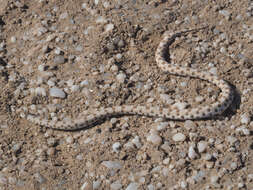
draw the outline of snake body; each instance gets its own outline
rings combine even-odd
[[[72,120],[52,121],[41,118],[37,118],[41,116],[29,114],[25,115],[28,120],[36,124],[45,126],[50,128],[62,130],[76,130],[89,127],[106,118],[121,115],[139,115],[151,117],[158,117],[166,119],[179,120],[191,120],[209,118],[216,115],[220,114],[226,110],[231,103],[233,99],[233,93],[231,88],[227,82],[215,75],[211,73],[202,71],[188,67],[184,67],[173,64],[166,61],[165,57],[169,47],[175,40],[177,38],[188,32],[195,31],[193,30],[188,30],[183,32],[173,33],[165,32],[163,36],[164,36],[157,49],[155,55],[156,63],[160,69],[174,75],[187,76],[204,80],[214,84],[221,90],[219,97],[217,101],[208,105],[199,105],[195,107],[191,108],[186,108],[180,109],[176,106],[171,106],[167,108],[156,106],[127,105],[87,110],[80,114],[77,119]]]

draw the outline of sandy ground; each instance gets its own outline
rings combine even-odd
[[[0,0],[0,159],[0,189],[82,189],[125,189],[129,190],[142,189],[154,190],[163,189],[224,189],[228,190],[241,189],[253,189],[252,141],[253,117],[253,58],[252,53],[253,43],[253,2],[249,0],[210,1],[204,0],[141,0],[84,1],[76,0],[46,0],[28,1]],[[202,27],[207,25],[206,29],[189,34],[177,40],[170,48],[170,58],[177,64],[209,71],[218,75],[230,83],[234,91],[235,97],[233,103],[224,114],[207,120],[181,122],[135,116],[127,116],[109,119],[89,129],[72,132],[54,130],[28,122],[26,118],[26,110],[37,113],[48,107],[50,117],[60,120],[66,117],[75,118],[83,111],[91,108],[108,107],[114,105],[135,104],[164,106],[172,101],[186,102],[193,106],[205,100],[203,104],[215,102],[219,94],[219,89],[208,82],[187,77],[174,76],[163,72],[157,67],[154,56],[157,46],[166,30],[173,32]],[[57,98],[51,96],[50,91],[53,87],[59,88],[65,97]]]

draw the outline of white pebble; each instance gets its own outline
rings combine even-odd
[[[45,67],[46,66],[42,64],[38,66],[38,70],[42,72],[44,71]]]
[[[118,153],[121,147],[121,144],[118,142],[117,142],[113,144],[112,147],[114,152]]]
[[[169,124],[168,122],[160,122],[158,126],[157,124],[157,130],[160,131],[161,131],[167,128]]]
[[[122,57],[122,54],[118,53],[117,55],[116,53],[116,59],[118,60],[122,59],[123,55]]]
[[[153,184],[150,184],[147,186],[148,190],[155,190],[155,188]]]
[[[199,153],[201,153],[205,151],[207,147],[208,143],[207,145],[207,142],[203,141],[198,142],[198,145],[197,145]]]
[[[74,85],[72,86],[71,87],[71,92],[75,92],[79,91],[80,88],[79,85]]]
[[[138,190],[138,185],[139,187],[138,183],[130,183],[125,190]]]
[[[210,180],[212,184],[216,184],[218,182],[219,178],[219,176],[218,175],[214,175],[212,176],[211,176]]]
[[[112,190],[118,190],[122,189],[122,186],[119,180],[114,182],[110,185],[110,186]]]
[[[198,155],[197,154],[195,151],[193,146],[190,146],[188,152],[188,156],[190,159],[194,159],[197,158]]]
[[[203,158],[204,160],[209,161],[212,159],[212,155],[208,153],[204,155]]]
[[[180,83],[181,87],[186,87],[187,86],[187,82],[182,82]]]
[[[168,165],[170,163],[171,159],[169,157],[163,160],[163,164]]]
[[[212,67],[209,71],[211,73],[215,75],[217,75],[217,68],[216,67]]]
[[[74,141],[73,137],[70,136],[66,138],[66,142],[70,144],[72,144]]]
[[[65,98],[66,96],[65,92],[62,90],[56,87],[54,87],[49,90],[50,96],[60,98]]]
[[[105,31],[107,32],[113,30],[114,26],[114,25],[110,23],[111,24],[107,24],[105,27]]]
[[[123,73],[119,73],[116,77],[116,78],[120,83],[124,83],[125,79],[126,79],[126,75]]]
[[[131,141],[137,148],[141,148],[142,145],[140,141],[140,137],[138,136],[137,136]]]
[[[244,124],[249,124],[251,120],[250,117],[251,116],[247,113],[243,113],[245,114],[241,115],[241,123]]]
[[[14,36],[12,36],[10,40],[11,40],[12,43],[15,43],[16,41],[16,37]]]
[[[181,181],[180,185],[182,189],[186,189],[188,185],[187,182],[183,181]]]
[[[93,190],[98,189],[99,189],[101,182],[102,181],[96,180],[98,181],[94,181],[93,184]]]
[[[174,135],[173,135],[172,139],[176,142],[181,142],[185,140],[186,138],[186,136],[182,133],[178,133]]]
[[[112,169],[117,170],[122,168],[122,166],[120,162],[116,161],[103,161],[102,164],[103,165],[109,169]]]
[[[147,141],[151,142],[156,145],[160,145],[162,143],[162,139],[159,135],[155,134],[149,134],[147,137]]]
[[[49,87],[55,86],[55,82],[51,80],[48,80],[47,82],[48,86],[51,86]]]

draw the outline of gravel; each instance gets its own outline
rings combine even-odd
[[[66,96],[65,92],[59,88],[55,87],[51,88],[50,88],[49,92],[50,96],[58,98],[65,98]]]
[[[11,1],[1,1],[0,12],[0,73],[1,77],[0,152],[0,186],[9,189],[24,189],[33,184],[43,189],[107,189],[196,189],[252,189],[253,173],[251,166],[252,150],[252,93],[253,89],[252,44],[252,25],[251,21],[253,5],[249,0],[235,1],[174,1],[108,1],[96,0],[85,3],[81,1],[62,1],[58,3],[51,1]],[[235,100],[224,114],[204,120],[180,121],[129,115],[105,119],[86,129],[72,132],[48,129],[48,121],[53,126],[56,121],[70,123],[84,119],[91,113],[97,113],[93,108],[109,107],[117,105],[140,105],[169,107],[172,105],[180,111],[200,105],[205,106],[218,101],[221,90],[208,82],[189,77],[175,76],[160,70],[155,61],[155,51],[163,33],[167,30],[174,32],[206,26],[210,26],[205,30],[188,33],[175,39],[168,51],[167,60],[176,65],[187,66],[208,72],[218,76],[232,84],[235,94]],[[36,125],[26,119],[39,122],[45,125]]]

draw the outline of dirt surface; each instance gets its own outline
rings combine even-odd
[[[253,190],[253,143],[252,139],[253,120],[253,58],[252,54],[253,44],[253,2],[249,0],[210,1],[204,0],[141,0],[90,1],[84,0],[42,0],[32,1],[0,0],[0,158],[0,189],[82,189],[125,189],[129,190],[142,189],[154,190],[173,189],[224,189],[228,190],[241,189]],[[174,63],[212,72],[230,83],[234,91],[235,97],[233,103],[224,114],[207,120],[191,121],[165,121],[161,119],[136,116],[126,116],[108,119],[89,129],[71,132],[54,130],[28,122],[26,118],[27,111],[39,114],[44,111],[53,119],[75,118],[83,111],[91,108],[108,107],[115,105],[133,104],[166,106],[172,101],[186,102],[193,106],[201,102],[208,104],[217,100],[220,90],[208,82],[187,77],[175,76],[165,73],[158,68],[154,57],[156,49],[165,31],[175,32],[207,26],[204,30],[188,34],[176,40],[171,47],[169,54]],[[62,97],[53,97],[49,90],[55,87],[60,90]]]

